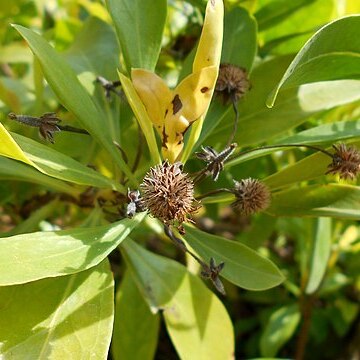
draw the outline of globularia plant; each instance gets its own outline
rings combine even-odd
[[[355,147],[360,135],[358,121],[359,80],[360,70],[359,15],[346,16],[330,22],[330,14],[315,26],[324,25],[316,32],[311,28],[292,29],[287,22],[285,33],[276,34],[279,24],[310,6],[306,1],[297,8],[276,12],[277,1],[242,7],[242,1],[227,1],[217,0],[181,2],[173,1],[108,0],[96,9],[84,4],[90,17],[63,54],[48,43],[51,34],[46,30],[43,36],[21,25],[13,25],[34,54],[32,99],[0,81],[2,110],[7,117],[0,126],[0,136],[1,218],[9,222],[0,239],[0,354],[5,359],[106,359],[110,348],[113,359],[154,359],[159,331],[164,337],[164,326],[180,359],[231,359],[235,356],[273,357],[295,335],[297,339],[296,350],[285,355],[303,359],[309,335],[311,313],[338,259],[331,256],[331,237],[347,229],[337,219],[360,220],[360,190],[355,182],[360,170],[360,152]],[[224,304],[245,294],[277,292],[281,283],[286,297],[269,296],[275,304],[265,316],[252,351],[235,341],[234,326]],[[292,241],[290,233],[298,240],[299,276],[287,266],[285,250]],[[43,140],[38,141],[32,129],[37,127]],[[236,320],[236,337],[242,324]],[[294,221],[301,222],[297,233]],[[348,325],[356,317],[348,315]]]

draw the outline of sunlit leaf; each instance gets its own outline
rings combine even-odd
[[[23,36],[38,59],[42,67],[46,79],[62,104],[77,117],[82,126],[109,152],[116,163],[125,173],[133,184],[137,184],[136,179],[120,155],[118,150],[113,143],[111,137],[109,130],[103,123],[105,116],[96,105],[79,81],[71,68],[57,52],[39,35],[34,32],[19,25],[14,25],[17,31]]]
[[[234,338],[231,322],[225,308],[215,295],[205,286],[199,278],[189,273],[186,268],[174,261],[149,252],[129,239],[122,244],[124,256],[141,291],[154,311],[162,310],[168,332],[173,343],[181,359],[233,359],[234,345]],[[219,334],[221,334],[221,341],[219,341]]]
[[[130,273],[127,270],[116,296],[115,318],[114,329],[112,344],[112,355],[115,360],[153,360],[158,338],[160,315],[151,313],[148,305],[139,291]]]
[[[313,82],[343,79],[360,79],[360,40],[357,35],[360,24],[360,15],[353,15],[332,22],[321,29],[308,41],[297,55],[285,73],[281,80],[270,95],[267,102],[268,106],[273,106],[279,90],[304,84]]]
[[[124,187],[94,170],[53,149],[23,136],[13,133],[12,136],[20,146],[27,158],[33,162],[42,172],[53,177],[63,180],[83,185],[93,186],[103,188],[110,188],[117,189],[121,191],[125,191]]]
[[[228,240],[224,238],[206,233],[190,226],[186,226],[186,234],[184,237],[193,249],[203,258],[205,262],[209,262],[210,258],[214,258],[217,264],[221,262],[226,264],[219,275],[240,287],[250,290],[263,290],[271,288],[278,285],[284,281],[284,277],[276,266],[269,260],[248,247],[239,242]]]
[[[65,359],[71,357],[82,358],[106,359],[110,344],[113,322],[113,300],[114,284],[108,261],[105,261],[92,269],[75,274],[51,279],[46,279],[21,285],[0,287],[0,329],[1,357],[5,359]]]
[[[11,285],[24,283],[48,277],[53,277],[66,275],[76,273],[92,267],[99,263],[122,241],[128,236],[134,227],[138,225],[143,218],[145,214],[139,214],[133,219],[124,219],[110,225],[100,226],[92,228],[81,228],[68,230],[41,232],[37,232],[29,234],[23,234],[0,239],[0,285]]]
[[[46,189],[53,190],[69,194],[76,196],[79,194],[79,189],[77,189],[65,182],[45,175],[31,167],[20,162],[10,159],[4,157],[0,157],[0,178],[9,180],[18,181],[23,181],[43,185]]]

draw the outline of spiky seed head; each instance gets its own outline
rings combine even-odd
[[[228,104],[231,100],[236,102],[243,97],[246,92],[251,88],[250,82],[248,78],[247,73],[245,69],[228,63],[220,64],[218,77],[217,82],[215,88],[216,94],[222,96],[224,104]]]
[[[166,224],[181,224],[182,222],[189,221],[189,216],[199,208],[199,205],[194,198],[194,185],[190,177],[182,171],[182,164],[178,162],[173,164],[166,161],[159,165],[152,167],[145,176],[140,187],[142,194],[142,204],[150,213],[153,217],[157,218]]]
[[[355,179],[360,171],[360,153],[358,149],[353,146],[347,146],[342,143],[338,145],[333,145],[335,152],[333,155],[333,159],[332,163],[328,165],[328,170],[325,174],[339,174],[340,178],[347,180],[348,179]]]
[[[266,185],[260,181],[256,179],[251,178],[247,178],[239,181],[234,181],[235,185],[233,191],[236,197],[236,201],[231,205],[243,215],[250,215],[262,211],[268,207],[270,203],[271,196],[270,191]]]

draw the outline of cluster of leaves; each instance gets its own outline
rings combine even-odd
[[[126,219],[127,187],[137,188],[150,167],[159,162],[161,145],[129,79],[132,67],[155,71],[172,87],[190,73],[205,12],[206,0],[176,1],[107,0],[106,4],[90,0],[68,1],[61,7],[47,5],[40,1],[17,1],[1,3],[0,52],[0,232],[0,353],[5,358],[107,358],[110,345],[113,359],[133,359],[170,358],[176,352],[183,359],[217,359],[265,357],[317,358],[320,350],[324,359],[352,355],[356,344],[355,331],[359,324],[358,300],[360,189],[355,183],[346,184],[325,173],[330,160],[324,153],[285,147],[294,143],[320,146],[331,151],[331,145],[339,141],[360,144],[359,117],[360,21],[358,1],[350,1],[304,0],[225,1],[224,36],[221,61],[247,69],[253,87],[239,103],[239,122],[235,140],[240,150],[226,165],[215,186],[211,179],[207,179],[195,190],[201,195],[219,187],[230,188],[235,180],[251,177],[262,179],[272,192],[271,204],[265,213],[250,218],[237,215],[227,204],[233,200],[232,194],[204,198],[202,211],[196,216],[197,227],[186,225],[184,240],[204,261],[226,262],[221,274],[228,296],[221,301],[197,275],[199,267],[170,245],[158,220],[141,213]],[[233,108],[214,98],[205,119],[195,122],[186,135],[182,158],[187,172],[198,172],[203,164],[191,154],[202,146],[211,146],[218,151],[223,150],[233,126]],[[54,134],[55,144],[39,142],[35,130],[6,119],[8,112],[38,116],[47,112],[56,112],[57,118],[89,134],[62,131]],[[269,144],[284,145],[284,151],[264,148],[238,156],[244,148]],[[104,92],[102,79],[110,79],[110,87]],[[125,94],[117,87],[118,69]],[[170,348],[165,328],[175,349]]]

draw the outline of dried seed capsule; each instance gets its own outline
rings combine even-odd
[[[149,170],[140,186],[142,194],[142,206],[148,210],[152,216],[160,220],[166,224],[181,223],[189,220],[188,217],[200,207],[194,198],[194,186],[192,181],[188,174],[182,172],[182,164],[178,162],[173,164],[166,161],[163,164],[155,166]]]
[[[344,143],[337,145],[332,145],[335,150],[332,163],[328,165],[328,170],[325,174],[339,174],[340,178],[347,180],[348,179],[355,179],[360,171],[360,153],[358,149],[352,146],[347,147]]]
[[[250,215],[262,211],[268,207],[270,203],[271,194],[267,186],[263,183],[256,179],[248,178],[239,181],[235,181],[235,187],[233,191],[237,199],[232,205],[236,209],[240,211],[244,215]]]

